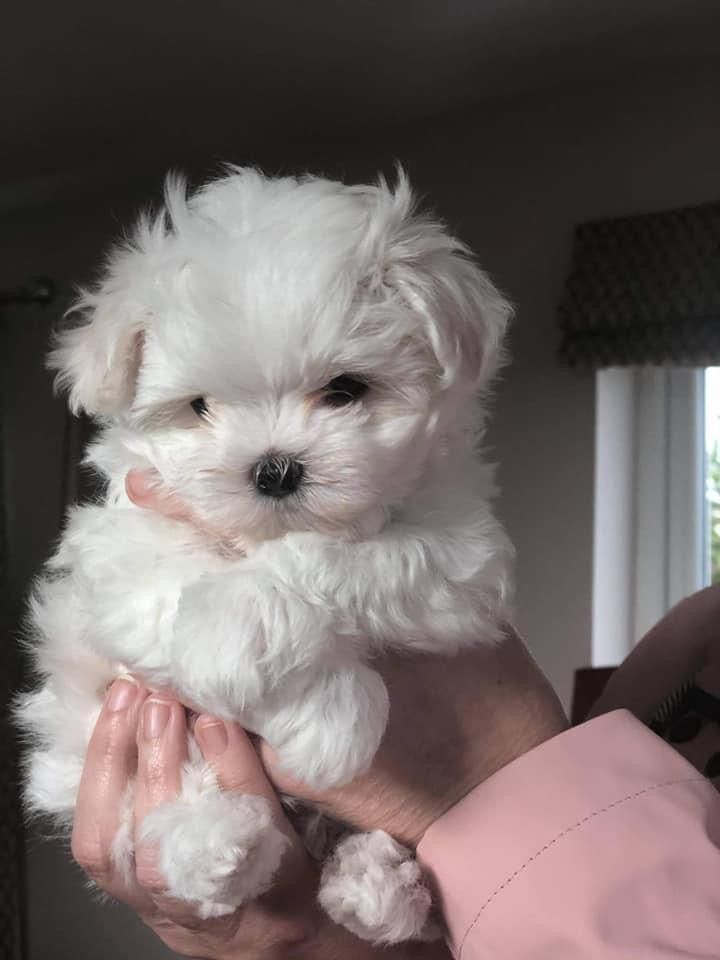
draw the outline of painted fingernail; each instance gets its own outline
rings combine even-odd
[[[207,758],[222,754],[228,746],[228,736],[226,726],[222,721],[208,717],[198,718],[195,727],[195,734],[200,744],[203,754]]]
[[[112,685],[109,690],[106,701],[107,710],[111,712],[120,712],[128,709],[134,701],[138,691],[138,687],[136,683],[129,678],[116,680]]]
[[[161,736],[167,725],[170,717],[170,704],[159,700],[149,699],[145,704],[143,708],[143,733],[146,740],[151,740],[156,739]]]

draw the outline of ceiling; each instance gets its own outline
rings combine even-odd
[[[681,60],[704,61],[718,56],[720,0],[333,0],[105,0],[12,0],[4,8],[0,93],[2,104],[0,179],[5,186],[74,170],[163,162],[167,158],[238,156],[249,160],[261,144],[299,136],[313,137],[354,133],[418,119],[484,99],[532,89],[582,83],[597,77]]]

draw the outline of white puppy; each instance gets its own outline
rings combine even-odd
[[[235,169],[188,198],[181,180],[169,180],[163,213],[141,221],[131,239],[113,251],[98,286],[81,297],[78,325],[62,334],[50,362],[74,409],[97,417],[102,428],[86,459],[108,484],[104,502],[76,508],[31,602],[35,662],[43,685],[20,702],[19,719],[34,744],[26,766],[29,808],[70,821],[87,743],[107,684],[120,672],[140,673],[150,684],[173,687],[186,702],[241,724],[268,740],[289,772],[317,788],[345,783],[369,767],[385,730],[389,697],[371,659],[386,650],[450,654],[470,644],[498,641],[507,608],[512,550],[490,508],[492,472],[476,458],[475,443],[483,431],[483,393],[498,367],[509,307],[461,244],[436,221],[415,212],[408,182],[351,187],[315,177],[268,179],[253,169]],[[221,915],[269,887],[286,845],[262,799],[222,794],[194,747],[180,798],[153,813],[141,829],[157,841],[170,895],[192,902],[202,916]],[[319,899],[333,917],[364,937],[388,943],[424,932],[430,900],[411,855],[384,834],[347,837],[326,866]],[[132,506],[123,487],[128,470],[150,468],[193,510],[196,528]],[[129,815],[113,846],[118,862],[132,868]]]

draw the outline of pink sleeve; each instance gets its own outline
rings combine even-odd
[[[694,768],[626,711],[616,711],[561,734],[505,767],[476,789],[429,829],[418,849],[418,857],[434,879],[449,930],[451,947],[458,960],[539,960],[578,957],[607,960],[656,960],[680,957],[690,960],[720,958],[720,794]]]

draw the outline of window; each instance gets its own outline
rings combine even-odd
[[[720,470],[718,450],[718,368],[709,366],[720,362],[720,279],[716,265],[720,236],[720,203],[715,203],[582,223],[576,226],[568,278],[558,309],[561,363],[598,370],[597,383],[593,580],[593,663],[612,666],[624,658],[638,638],[678,600],[720,575]]]
[[[622,660],[638,640],[676,601],[713,581],[720,582],[720,368],[616,367],[597,372],[593,603],[593,665],[614,665]]]
[[[704,536],[704,584],[720,583],[720,367],[710,367],[705,370],[704,383],[705,476],[706,482],[705,514],[703,518]]]

